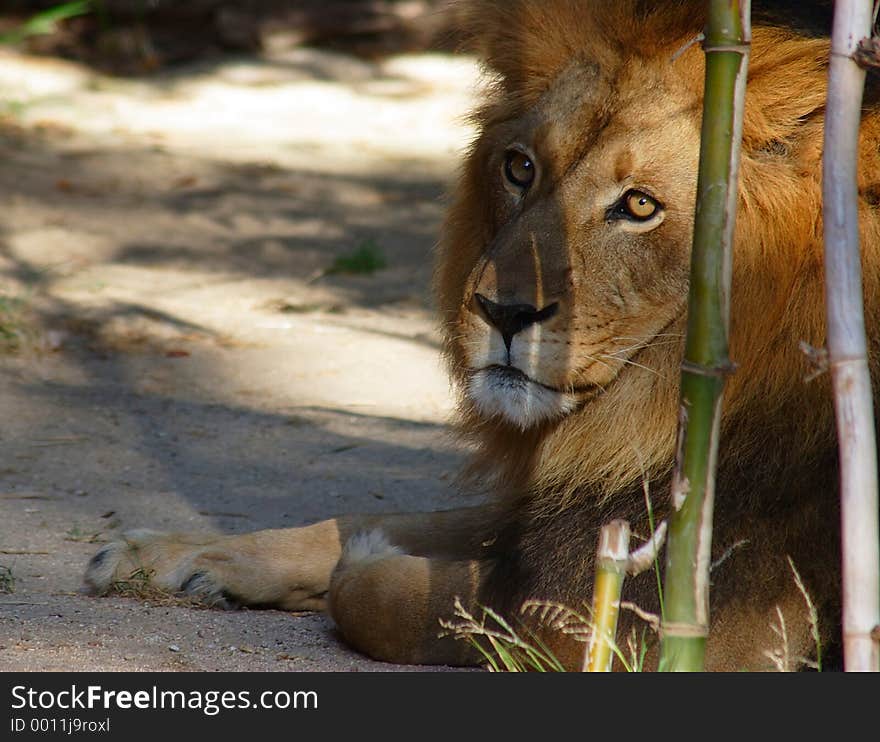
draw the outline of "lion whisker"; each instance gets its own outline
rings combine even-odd
[[[593,363],[599,363],[604,366],[610,371],[614,372],[615,370],[613,366],[601,360],[601,357],[597,357],[589,355],[586,355],[586,358]],[[603,357],[612,357],[603,354]],[[618,358],[614,360],[619,360]]]
[[[624,364],[632,365],[647,371],[654,374],[660,378],[665,378],[665,376],[656,370],[642,364],[636,362],[629,359],[620,358],[607,354],[603,354],[603,357],[613,358],[616,360],[620,361]]]
[[[642,340],[646,338],[663,337],[676,337],[681,338],[685,336],[683,333],[658,333],[654,334],[649,334],[638,336],[615,336],[614,340]]]
[[[654,343],[639,344],[639,343],[631,345],[611,351],[613,354],[624,353],[632,350],[658,347],[677,344],[678,341],[671,340],[669,341],[661,341]]]

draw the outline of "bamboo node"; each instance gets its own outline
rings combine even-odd
[[[704,42],[702,46],[704,53],[708,54],[711,53],[732,52],[744,55],[750,54],[750,42],[747,42],[739,44],[707,44]]]
[[[660,637],[663,639],[672,637],[677,638],[704,638],[708,636],[709,631],[708,626],[701,624],[696,624],[677,622],[661,622],[660,629]]]
[[[723,378],[734,373],[737,369],[737,364],[730,361],[726,361],[714,366],[707,366],[702,364],[694,363],[685,359],[682,362],[680,368],[684,372],[707,377]]]
[[[870,635],[871,640],[875,642],[880,643],[880,624],[871,630]]]
[[[830,364],[831,370],[848,366],[857,366],[862,365],[867,366],[867,360],[866,356],[838,356],[830,360]]]

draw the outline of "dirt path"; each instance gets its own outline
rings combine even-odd
[[[325,617],[268,611],[215,612],[116,597],[96,599],[80,593],[82,569],[98,543],[129,527],[235,532],[307,522],[340,512],[449,507],[469,500],[451,486],[461,455],[445,434],[450,395],[439,360],[428,295],[430,253],[442,213],[441,196],[469,134],[460,117],[469,107],[476,73],[470,61],[427,56],[394,59],[380,67],[320,52],[298,51],[277,58],[241,59],[176,72],[149,82],[109,80],[72,64],[10,56],[0,57],[0,294],[24,336],[22,353],[0,356],[0,566],[11,570],[15,591],[0,595],[0,670],[286,670],[397,669],[358,657],[339,643]],[[371,275],[326,271],[358,251],[387,265]]]

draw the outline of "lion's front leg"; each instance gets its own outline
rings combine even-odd
[[[105,546],[90,560],[84,580],[94,593],[103,594],[131,581],[135,575],[162,590],[187,596],[213,606],[245,605],[270,606],[288,610],[324,610],[331,575],[349,538],[359,532],[380,529],[390,541],[408,553],[458,558],[480,550],[488,517],[483,507],[428,513],[345,516],[298,528],[267,530],[232,536],[205,536],[136,531],[125,534],[122,540]]]

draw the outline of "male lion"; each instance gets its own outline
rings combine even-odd
[[[699,143],[704,56],[694,39],[704,25],[703,2],[646,2],[638,0],[470,0],[464,9],[479,52],[494,81],[488,100],[474,115],[480,134],[467,157],[439,244],[435,288],[451,375],[461,392],[459,430],[479,448],[473,469],[496,492],[489,505],[447,512],[343,517],[304,527],[212,538],[137,532],[101,549],[89,564],[86,582],[99,592],[144,565],[157,585],[217,604],[234,603],[329,611],[346,641],[374,658],[405,663],[470,664],[478,659],[468,643],[439,636],[438,618],[450,616],[457,595],[467,607],[487,605],[512,619],[527,599],[555,600],[578,609],[589,599],[598,529],[613,518],[626,518],[641,537],[649,535],[645,488],[651,493],[655,519],[665,518],[674,453]],[[790,556],[815,604],[823,645],[834,645],[839,634],[839,551],[835,428],[827,375],[806,383],[811,368],[798,343],[825,344],[820,179],[828,42],[758,20],[754,32],[745,117],[732,297],[731,355],[739,367],[726,389],[718,470],[711,629],[706,665],[711,669],[767,668],[766,650],[779,645],[771,627],[784,614],[790,656],[808,657],[813,650],[807,606],[787,562]],[[871,359],[877,377],[880,244],[880,108],[866,103],[861,140],[860,207]],[[584,644],[537,624],[538,637],[569,667],[579,667]],[[650,573],[628,581],[625,597],[647,611],[658,611],[657,580]]]

